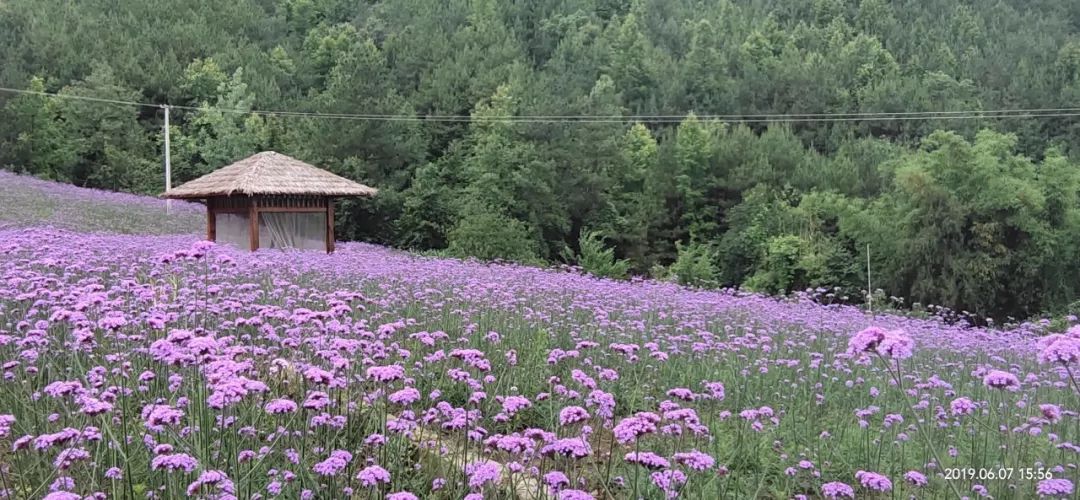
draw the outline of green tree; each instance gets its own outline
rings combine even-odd
[[[188,99],[196,105],[213,102],[217,99],[224,84],[229,81],[229,77],[212,58],[202,59],[197,58],[190,63],[185,70],[179,88]],[[233,81],[238,80],[238,74],[233,74]],[[242,70],[236,70],[242,74]]]
[[[635,112],[645,111],[653,108],[654,90],[659,77],[656,70],[656,56],[644,30],[644,21],[640,18],[644,13],[640,5],[636,5],[619,23],[609,24],[610,49],[609,64],[605,72],[611,75],[617,87],[622,89],[628,107]]]
[[[561,199],[566,211],[567,225],[563,240],[575,250],[583,235],[583,228],[605,226],[619,217],[614,211],[613,198],[620,195],[625,187],[619,184],[633,174],[626,172],[627,165],[619,157],[625,125],[615,122],[587,123],[571,128],[555,124],[541,125],[524,131],[524,135],[532,142],[546,145],[537,147],[537,151],[552,164],[553,196]],[[601,75],[587,95],[573,99],[572,107],[590,115],[605,116],[619,116],[624,111],[619,104],[621,97],[609,76]],[[558,98],[556,102],[566,102]]]
[[[340,212],[351,223],[341,229],[341,235],[351,239],[361,239],[394,245],[401,241],[396,231],[403,204],[402,192],[408,187],[414,168],[425,161],[426,138],[417,123],[406,120],[338,120],[316,119],[294,124],[287,144],[300,157],[330,169],[339,175],[379,187],[381,195],[371,200],[344,200]],[[386,56],[370,38],[337,48],[337,58],[327,80],[326,89],[309,101],[316,111],[328,114],[357,110],[376,115],[413,116],[415,112],[411,105],[396,92],[389,80]]]
[[[707,20],[701,20],[695,25],[690,41],[690,48],[681,67],[683,71],[682,79],[684,88],[681,100],[685,109],[702,113],[726,113],[731,111],[734,107],[731,83],[727,74],[728,64],[727,55],[724,51],[722,37],[715,25]]]
[[[676,133],[674,150],[676,171],[675,182],[681,202],[681,220],[690,235],[699,239],[707,240],[718,235],[722,215],[720,206],[714,203],[715,190],[724,182],[724,172],[718,171],[715,159],[717,136],[717,127],[711,123],[702,122],[692,113],[679,126]]]
[[[336,67],[343,56],[352,50],[360,41],[360,36],[356,28],[352,24],[344,23],[330,25],[323,23],[318,23],[306,36],[303,43],[303,51],[306,56],[303,60],[303,74],[307,74],[310,81],[308,85],[317,89],[322,88],[330,77],[330,72]]]
[[[210,172],[216,169],[270,147],[270,128],[265,117],[245,113],[254,107],[254,98],[244,80],[244,71],[239,67],[230,78],[222,80],[217,67],[213,62],[195,61],[189,67],[183,87],[205,92],[205,88],[216,82],[217,86],[211,100],[203,101],[198,108],[174,134],[176,166],[174,170],[174,182],[183,182]]]
[[[646,270],[654,263],[651,258],[650,245],[651,233],[655,232],[656,215],[663,207],[663,195],[657,188],[657,176],[664,175],[659,170],[659,148],[655,137],[643,124],[637,123],[621,139],[621,150],[614,165],[615,169],[610,173],[611,191],[609,216],[600,230],[607,240],[613,241],[618,253],[629,258],[638,270]]]
[[[416,171],[410,185],[402,194],[402,213],[396,224],[396,230],[401,246],[414,249],[447,248],[447,235],[457,219],[458,193],[462,183],[451,174],[454,169],[439,163],[431,163],[420,167]]]
[[[1015,154],[1016,137],[983,130],[972,144],[954,133],[936,132],[927,139],[924,152],[909,158],[897,172],[896,186],[890,195],[876,201],[870,208],[866,218],[857,223],[860,243],[871,243],[878,261],[875,265],[889,281],[883,284],[886,290],[925,304],[943,304],[980,315],[998,311],[1016,316],[1025,316],[1038,310],[1036,295],[1042,290],[1040,270],[1048,257],[1045,244],[1050,231],[1044,216],[1047,198],[1036,181],[1036,165],[1029,159]]]
[[[160,150],[156,150],[147,131],[138,121],[139,110],[133,107],[107,105],[99,102],[71,99],[66,99],[57,104],[59,113],[61,142],[70,146],[76,158],[70,169],[71,181],[80,185],[105,189],[157,194],[164,188]],[[116,78],[111,68],[105,65],[98,65],[87,78],[61,89],[60,94],[65,95],[124,101],[139,101],[139,93],[124,87]]]
[[[677,257],[668,270],[670,277],[680,284],[689,286],[702,287],[710,287],[718,285],[717,270],[713,262],[715,258],[712,251],[707,245],[699,243],[682,244],[682,242],[676,242]]]
[[[614,249],[606,246],[600,233],[593,231],[584,231],[578,246],[579,252],[576,256],[572,254],[566,256],[566,260],[577,263],[583,270],[595,276],[601,277],[622,279],[627,277],[630,267],[629,261],[616,258]]]
[[[58,119],[59,109],[55,99],[39,95],[25,94],[16,97],[8,102],[0,114],[0,165],[7,165],[13,170],[67,183],[73,181],[71,169],[77,158],[76,145],[63,132]],[[45,80],[37,77],[31,80],[29,90],[35,92],[45,92]]]
[[[556,254],[563,246],[558,243],[568,228],[565,205],[559,201],[554,188],[556,184],[553,165],[542,157],[533,144],[522,139],[515,124],[493,118],[513,115],[515,107],[514,85],[508,84],[499,87],[493,95],[477,106],[470,134],[466,139],[468,149],[464,162],[464,199],[481,201],[492,210],[518,220],[532,233],[532,240],[548,242],[550,247],[542,249],[541,256],[546,258]]]
[[[523,222],[500,212],[499,209],[485,205],[481,202],[470,201],[465,204],[458,220],[448,234],[448,249],[452,254],[463,257],[475,257],[482,260],[502,259],[528,263],[535,262],[538,257],[538,245],[533,236],[534,232]]]

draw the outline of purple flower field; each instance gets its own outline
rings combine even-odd
[[[50,226],[82,232],[136,234],[198,234],[205,230],[205,210],[201,204],[173,200],[168,216],[165,200],[129,194],[82,188],[67,184],[47,181],[28,176],[0,170],[0,229],[15,227]]]
[[[371,245],[345,242],[336,253],[242,252],[188,235],[108,235],[41,227],[0,229],[0,490],[11,498],[81,499],[86,498],[498,498],[1002,498],[1073,497],[1080,446],[1077,387],[1072,371],[1080,356],[1080,331],[1042,337],[1038,325],[1026,324],[1009,331],[975,329],[897,316],[870,317],[857,308],[715,291],[689,290],[667,283],[607,281],[561,271],[420,257]]]

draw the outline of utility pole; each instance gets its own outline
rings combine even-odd
[[[170,107],[167,105],[163,105],[164,113],[164,155],[165,177],[165,188],[166,192],[171,190],[171,170],[170,137]],[[171,199],[166,199],[166,214],[171,213]]]
[[[871,245],[867,244],[867,290],[868,308],[871,315],[873,315],[872,302],[872,295],[873,293],[871,285],[870,264],[870,246]]]

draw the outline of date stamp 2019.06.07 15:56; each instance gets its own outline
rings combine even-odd
[[[1049,468],[1033,467],[993,467],[989,468],[946,468],[942,470],[946,481],[959,481],[976,480],[982,481],[1003,480],[1030,480],[1039,481],[1053,478],[1052,472]]]

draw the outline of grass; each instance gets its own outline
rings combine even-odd
[[[198,234],[204,230],[205,217],[202,205],[180,201],[172,201],[167,213],[165,200],[134,195],[81,188],[0,170],[0,228],[50,226],[81,232],[131,234]]]

